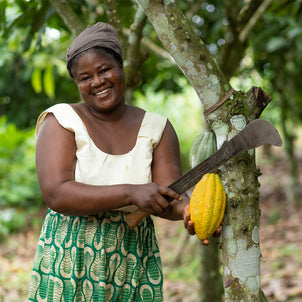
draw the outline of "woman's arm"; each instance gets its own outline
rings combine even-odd
[[[36,163],[39,182],[43,197],[48,206],[55,211],[69,215],[89,215],[134,204],[153,215],[157,215],[163,211],[169,205],[162,195],[166,194],[174,198],[180,198],[180,196],[173,191],[165,187],[156,184],[138,185],[128,185],[96,186],[75,182],[76,148],[74,133],[62,127],[57,121],[53,114],[48,114],[45,119],[41,127],[37,138],[36,151]]]
[[[181,165],[180,160],[180,151],[178,139],[174,129],[170,122],[168,121],[160,142],[158,146],[155,148],[154,152],[152,168],[152,181],[161,185],[167,186],[169,185],[182,175]],[[188,195],[184,194],[181,201],[172,201],[169,208],[167,208],[159,217],[166,218],[172,220],[176,220],[183,219],[183,212],[185,207],[189,202]]]

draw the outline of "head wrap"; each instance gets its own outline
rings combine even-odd
[[[71,44],[68,49],[66,58],[67,66],[70,61],[76,56],[80,53],[89,49],[97,46],[106,48],[110,49],[116,53],[122,58],[122,47],[120,42],[118,36],[117,32],[115,28],[109,24],[101,22],[100,22],[88,27],[83,31],[79,35]]]

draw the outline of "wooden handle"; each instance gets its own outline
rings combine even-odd
[[[137,209],[137,210],[133,212],[128,214],[126,221],[129,227],[136,227],[141,220],[147,216],[148,216],[148,213],[140,209]]]

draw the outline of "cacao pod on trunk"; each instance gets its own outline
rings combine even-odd
[[[223,186],[222,182],[218,174],[212,173],[206,173],[202,178],[196,185],[192,193],[190,200],[190,204],[189,208],[191,219],[194,223],[194,226],[196,234],[201,241],[207,239],[214,233],[221,223],[224,215],[226,203],[226,197],[225,190]]]

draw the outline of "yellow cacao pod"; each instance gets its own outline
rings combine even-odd
[[[204,175],[200,181],[196,185],[192,193],[190,200],[190,204],[189,208],[191,219],[194,223],[194,226],[196,234],[200,240],[204,240],[209,238],[216,230],[219,226],[222,221],[224,215],[226,202],[226,196],[224,188],[220,178],[218,174],[213,173],[209,173]]]

